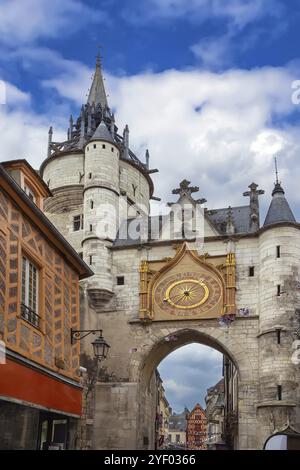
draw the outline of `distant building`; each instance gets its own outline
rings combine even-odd
[[[163,386],[163,382],[160,375],[158,371],[156,371],[157,401],[156,413],[155,428],[155,435],[156,449],[161,449],[166,448],[168,444],[169,428],[169,421],[171,409],[168,401],[165,395],[165,390]]]
[[[0,449],[16,450],[57,449],[78,448],[78,425],[82,410],[82,389],[79,376],[79,361],[80,347],[78,343],[71,345],[71,328],[79,330],[79,280],[90,276],[92,272],[75,251],[45,216],[42,211],[44,199],[52,196],[49,188],[25,160],[19,160],[0,164],[0,345],[4,350],[0,365]]]
[[[235,366],[229,359],[224,356],[223,363],[224,374],[225,410],[224,432],[227,445],[231,449],[236,449],[238,445],[238,384],[238,372]]]
[[[207,394],[205,398],[206,405],[207,427],[207,439],[206,443],[209,450],[216,450],[220,449],[225,448],[224,435],[224,379],[222,378],[215,386],[211,387],[207,390]]]
[[[189,411],[186,407],[183,412],[179,413],[174,413],[170,416],[169,425],[169,447],[174,448],[182,448],[182,449],[186,448],[186,436],[187,422],[186,418],[189,412]]]
[[[197,450],[206,450],[206,444],[205,444],[207,436],[207,419],[206,414],[200,404],[196,404],[194,408],[187,416],[187,430],[186,434],[187,446],[188,449]]]

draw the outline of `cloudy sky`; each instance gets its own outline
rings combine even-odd
[[[156,195],[168,200],[170,192],[185,177],[201,187],[199,196],[207,198],[209,208],[245,203],[242,194],[253,180],[267,191],[261,199],[262,216],[269,203],[274,177],[274,156],[278,156],[281,179],[294,212],[300,217],[299,167],[300,142],[300,92],[292,86],[300,87],[299,33],[300,5],[298,0],[91,0],[0,0],[0,103],[0,128],[0,160],[26,157],[35,167],[39,166],[46,154],[48,127],[54,125],[54,140],[65,139],[70,112],[77,116],[89,90],[98,44],[102,45],[103,63],[110,106],[115,110],[120,131],[127,122],[130,128],[131,146],[143,160],[146,147],[150,150],[151,166],[159,168],[160,173],[155,175]],[[162,369],[175,403],[188,401],[187,392],[177,387],[182,357],[194,357],[192,352],[178,352],[167,360],[174,366],[169,377],[165,364]],[[214,373],[209,377],[200,357],[193,366],[200,383],[193,386],[206,389],[215,379]],[[185,361],[186,375],[190,370]]]
[[[212,348],[198,344],[193,343],[176,350],[164,359],[159,366],[159,372],[163,381],[167,398],[174,412],[181,412],[185,406],[191,411],[196,403],[200,403],[205,409],[205,397],[208,387],[216,384],[222,377],[222,354]]]

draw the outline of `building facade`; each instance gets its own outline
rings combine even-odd
[[[156,392],[157,402],[155,424],[155,443],[156,441],[155,448],[158,449],[165,449],[168,445],[169,428],[170,410],[170,406],[165,394],[165,390],[163,386],[163,382],[160,375],[158,371],[156,371]]]
[[[169,420],[169,433],[168,440],[169,448],[186,449],[187,417],[190,411],[186,408],[180,413],[172,413]]]
[[[207,427],[207,438],[206,445],[208,450],[214,450],[223,449],[227,448],[224,440],[225,438],[225,429],[224,422],[225,418],[224,389],[224,379],[221,379],[215,386],[211,387],[207,390],[207,394],[205,398],[206,405]]]
[[[187,449],[194,450],[207,450],[206,440],[207,442],[207,418],[206,413],[200,405],[201,404],[196,404],[192,411],[187,415],[187,435],[186,439],[187,443]]]
[[[78,429],[82,408],[82,390],[79,374],[79,362],[80,356],[79,343],[71,345],[71,328],[79,330],[79,280],[90,276],[92,272],[75,251],[59,233],[42,212],[44,199],[51,196],[49,189],[37,174],[24,159],[0,164],[0,337],[3,353],[0,369],[0,449],[62,449],[78,447]]]
[[[225,200],[222,209],[211,210],[204,206],[206,199],[193,197],[200,188],[192,186],[184,179],[174,191],[169,217],[152,217],[149,212],[150,200],[155,197],[151,174],[157,170],[149,167],[149,151],[141,161],[130,148],[128,125],[120,134],[107,101],[99,58],[87,103],[83,106],[77,121],[71,118],[66,142],[55,142],[50,128],[48,156],[41,166],[40,173],[54,196],[45,202],[45,213],[94,271],[94,276],[82,282],[83,328],[103,327],[112,352],[105,365],[105,379],[99,380],[96,387],[92,445],[94,449],[149,449],[155,446],[154,420],[156,401],[150,386],[157,366],[166,355],[184,344],[196,342],[216,348],[234,364],[238,378],[236,391],[238,404],[234,449],[262,449],[268,436],[290,423],[300,431],[299,382],[299,369],[292,359],[294,341],[299,332],[300,230],[277,178],[266,220],[260,223],[259,199],[265,193],[253,182],[243,194],[247,202],[231,208]],[[178,228],[178,216],[186,205],[190,206],[192,214],[200,212],[202,216],[202,243],[191,245],[183,228],[188,218],[183,217]],[[109,426],[102,428],[109,415]],[[190,229],[196,217],[190,217]]]

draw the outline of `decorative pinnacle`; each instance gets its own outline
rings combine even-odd
[[[173,189],[172,194],[178,194],[182,196],[185,195],[191,195],[191,194],[199,191],[199,187],[195,186],[194,187],[190,187],[190,181],[189,181],[185,179],[180,183],[180,187],[176,189]]]

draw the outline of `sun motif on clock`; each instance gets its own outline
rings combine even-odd
[[[205,283],[202,279],[183,279],[173,283],[167,288],[165,297],[164,302],[168,302],[172,307],[179,309],[191,309],[196,308],[205,303],[209,296],[209,289]]]
[[[213,308],[220,301],[222,294],[222,286],[214,276],[208,272],[199,273],[191,271],[176,273],[166,276],[163,280],[159,281],[154,288],[152,300],[154,305],[162,312],[179,317],[192,317],[206,312]]]

